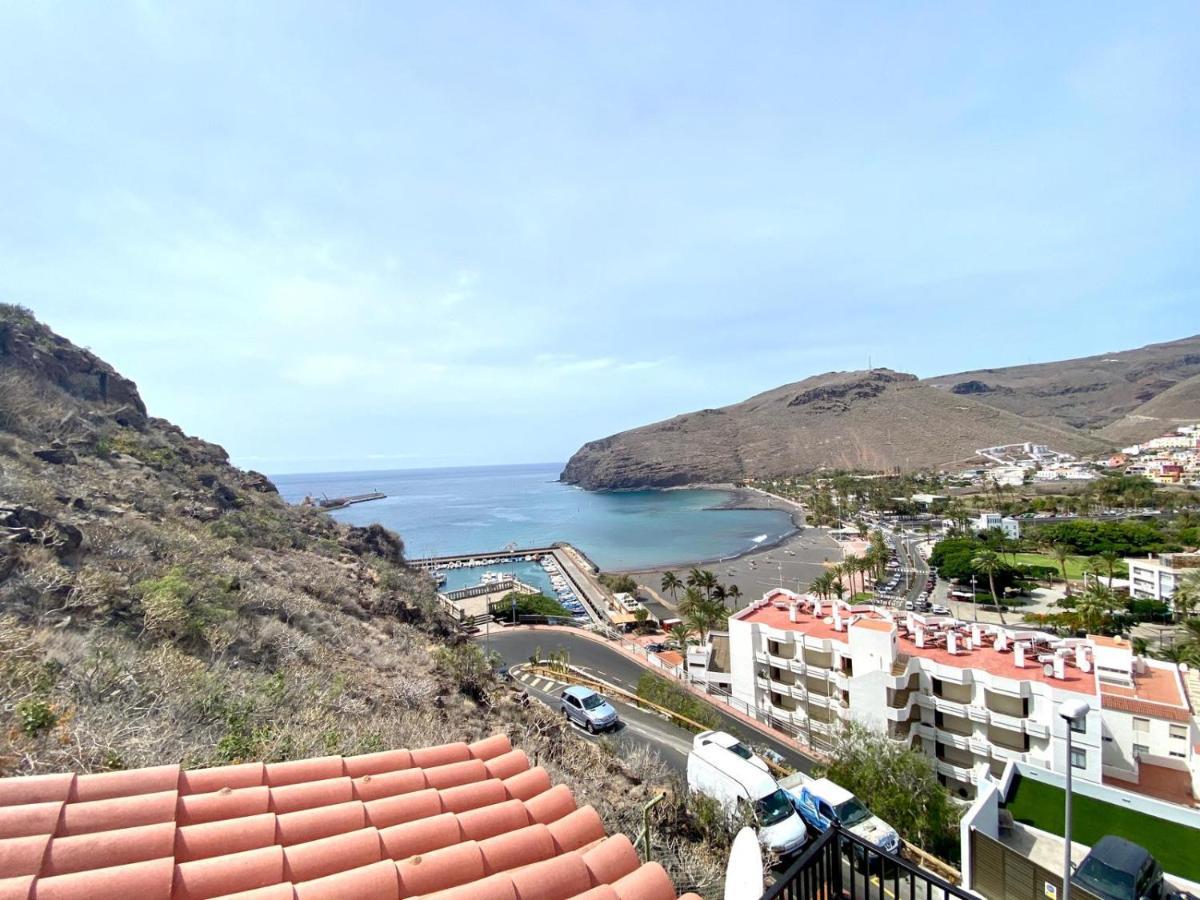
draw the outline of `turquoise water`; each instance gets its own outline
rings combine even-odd
[[[388,498],[361,504],[333,513],[339,520],[355,524],[380,523],[402,535],[409,558],[496,551],[512,543],[519,547],[544,546],[560,540],[576,545],[604,570],[650,568],[732,556],[787,535],[793,529],[790,517],[784,510],[735,510],[713,509],[729,499],[728,492],[708,490],[643,491],[602,493],[584,491],[558,482],[559,463],[515,466],[288,475],[273,478],[285,498],[295,503],[307,495],[333,497],[381,490]]]

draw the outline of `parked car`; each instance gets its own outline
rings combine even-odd
[[[813,779],[799,773],[783,780],[781,784],[808,827],[816,833],[824,832],[833,822],[860,838],[888,852],[895,853],[900,849],[900,840],[897,831],[871,812],[858,798],[841,786],[825,778]]]
[[[788,794],[779,787],[774,778],[748,760],[727,748],[711,742],[701,743],[701,735],[697,735],[687,761],[688,789],[717,801],[727,816],[731,817],[744,810],[755,822],[760,843],[769,850],[784,856],[797,853],[807,841],[807,830],[804,822],[794,808]]]
[[[950,615],[950,611],[948,607],[940,604],[932,604],[931,610],[934,614],[941,615]]]
[[[668,644],[659,642],[657,643],[651,643],[646,645],[645,648],[648,652],[657,653],[665,652],[670,648]]]
[[[566,718],[580,725],[593,734],[603,730],[614,728],[619,724],[619,717],[616,711],[603,696],[591,689],[583,686],[574,685],[566,688],[560,696],[560,707]]]
[[[1071,883],[1104,900],[1163,900],[1165,893],[1162,867],[1146,849],[1121,837],[1106,835],[1096,842],[1084,860],[1072,870]]]

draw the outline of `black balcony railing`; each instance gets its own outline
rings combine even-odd
[[[941,900],[947,898],[977,899],[971,894],[907,860],[885,851],[835,826],[818,836],[793,863],[778,876],[775,882],[762,896],[762,900],[834,900],[839,897],[854,900],[891,900],[899,897],[908,900]]]

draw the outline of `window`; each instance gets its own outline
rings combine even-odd
[[[1073,768],[1081,769],[1085,769],[1087,764],[1086,759],[1086,751],[1079,748],[1072,748],[1070,763]]]
[[[1135,734],[1148,734],[1149,730],[1149,719],[1136,717],[1133,720],[1133,730]]]
[[[1181,751],[1175,751],[1170,751],[1170,756],[1175,757],[1182,758],[1186,758],[1186,753]]]
[[[1186,740],[1187,738],[1188,729],[1185,725],[1171,724],[1169,727],[1170,737],[1174,739]]]
[[[1136,743],[1133,746],[1133,752],[1135,757],[1145,754],[1149,754],[1149,746]]]
[[[1086,716],[1081,716],[1077,718],[1068,720],[1069,722],[1070,730],[1075,733],[1086,733],[1087,729],[1087,723]]]

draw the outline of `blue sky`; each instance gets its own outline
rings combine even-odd
[[[923,375],[1104,352],[1200,332],[1200,5],[1088,3],[1049,4],[385,3],[5,4],[0,13],[0,298],[21,304],[137,381],[152,411],[227,447],[237,463],[274,472],[563,460],[583,441],[698,407],[719,405],[823,371],[883,365]]]

